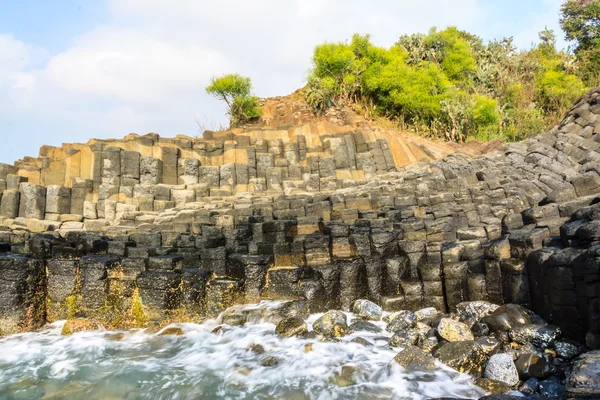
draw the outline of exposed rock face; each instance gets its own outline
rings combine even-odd
[[[600,351],[594,351],[584,354],[575,361],[572,371],[567,381],[567,392],[569,396],[577,397],[596,398],[600,397],[600,376],[598,372],[600,369]]]
[[[600,349],[600,205],[600,127],[595,127],[599,93],[596,89],[583,97],[554,130],[519,143],[507,144],[482,156],[450,154],[444,146],[422,163],[418,137],[403,142],[387,133],[332,123],[309,127],[302,121],[278,131],[276,111],[271,125],[224,132],[207,132],[202,139],[131,135],[121,141],[98,141],[61,148],[43,148],[39,159],[26,158],[13,166],[0,165],[0,322],[5,333],[27,329],[44,322],[79,315],[104,321],[100,311],[109,308],[124,310],[132,326],[166,315],[215,316],[232,305],[265,299],[302,300],[305,311],[349,310],[357,299],[368,299],[387,311],[414,310],[433,307],[443,313],[459,311],[460,320],[470,327],[476,319],[478,335],[485,336],[485,327],[505,340],[518,324],[557,325],[564,335]],[[392,332],[415,327],[418,320],[435,320],[437,316],[421,313],[389,323]],[[517,305],[529,307],[547,321],[535,320]],[[543,336],[538,345],[550,344],[554,339]],[[275,323],[293,315],[274,315]],[[492,311],[487,302],[505,305]],[[466,301],[477,301],[478,306],[461,306]]]

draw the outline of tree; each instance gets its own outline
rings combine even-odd
[[[600,0],[568,0],[561,6],[561,16],[560,23],[561,27],[565,33],[565,39],[576,42],[576,53],[598,46],[598,41],[600,38]]]
[[[251,93],[252,89],[252,85],[251,78],[242,76],[238,74],[228,74],[220,77],[213,77],[209,86],[206,87],[206,92],[216,98],[225,102],[228,107],[227,113],[230,117],[230,125],[234,127],[240,124],[251,121],[257,118],[261,115],[261,109],[258,102],[258,98]]]

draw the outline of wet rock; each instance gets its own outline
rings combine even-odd
[[[345,335],[347,330],[348,330],[346,314],[340,311],[329,311],[322,316],[313,323],[313,327],[314,331],[327,337],[340,337]]]
[[[566,387],[558,382],[557,380],[553,379],[549,379],[539,383],[539,391],[542,396],[548,398],[563,396],[566,392]]]
[[[535,378],[542,379],[546,378],[552,374],[553,369],[550,363],[546,357],[541,357],[537,354],[529,353],[529,354],[521,354],[515,362],[520,377],[523,379]]]
[[[435,369],[435,360],[433,356],[414,346],[409,346],[400,352],[394,357],[394,361],[406,369],[412,371],[433,372]]]
[[[483,369],[483,366],[487,357],[481,346],[474,341],[463,341],[459,342],[450,342],[443,345],[435,351],[434,356],[443,363],[455,369],[460,372],[468,373],[476,377],[480,376]]]
[[[371,342],[361,337],[357,337],[353,339],[352,338],[351,342],[360,344],[366,347],[374,345]]]
[[[540,382],[537,378],[531,378],[526,381],[519,387],[519,391],[522,393],[526,395],[530,395],[535,393],[538,391]]]
[[[474,337],[468,326],[460,322],[453,320],[449,318],[442,318],[437,326],[437,330],[440,337],[450,342],[469,341],[474,340]]]
[[[221,319],[222,323],[227,325],[234,326],[241,326],[245,324],[247,320],[247,316],[243,314],[239,313],[232,313],[230,314],[226,314],[222,315]]]
[[[159,333],[159,336],[166,336],[170,335],[179,336],[184,334],[183,330],[179,327],[168,327],[164,329]]]
[[[356,384],[356,380],[355,375],[357,371],[357,367],[353,366],[345,365],[341,367],[341,371],[335,371],[333,376],[330,381],[332,383],[340,387],[345,387],[350,386]]]
[[[382,328],[370,322],[363,320],[355,319],[355,321],[354,319],[349,327],[349,329],[356,332],[357,331],[366,331],[376,333],[382,332]]]
[[[519,381],[519,375],[512,358],[506,354],[495,354],[490,357],[486,366],[483,377],[502,382],[509,386],[515,386]]]
[[[419,322],[430,323],[439,313],[439,311],[433,307],[429,307],[427,308],[421,309],[414,312],[416,318],[418,323]]]
[[[80,332],[89,331],[103,330],[104,328],[98,322],[86,319],[70,319],[65,322],[61,331],[61,335],[70,335],[74,333]]]
[[[578,345],[568,341],[558,341],[554,343],[554,350],[556,351],[556,355],[561,358],[569,360],[574,358],[578,356],[581,352]]]
[[[439,344],[439,340],[435,337],[428,337],[420,341],[419,346],[424,352],[431,353],[435,347]]]
[[[256,354],[264,354],[265,352],[265,350],[263,346],[259,344],[252,344],[248,346],[248,348],[249,350]]]
[[[305,321],[300,317],[296,317],[298,316],[284,319],[277,324],[275,331],[279,336],[283,337],[302,336],[308,332],[308,327]]]
[[[500,348],[501,342],[497,339],[493,337],[480,337],[475,340],[475,342],[479,344],[487,355],[491,354],[495,352]]]
[[[231,329],[225,326],[221,325],[216,327],[210,332],[213,334],[218,335],[222,335],[232,330]]]
[[[309,352],[313,351],[313,343],[306,343],[304,347],[304,351],[305,353],[309,353]]]
[[[476,337],[481,337],[489,335],[490,331],[489,327],[487,324],[483,323],[475,323],[471,328],[472,334]]]
[[[301,300],[289,300],[291,301],[286,301],[274,307],[261,312],[261,315],[257,318],[276,325],[283,319],[297,316],[306,319],[310,314],[309,305],[307,301]]]
[[[513,304],[506,304],[498,308],[491,314],[481,319],[482,322],[487,324],[492,332],[502,331],[503,332],[509,331],[514,327],[525,324],[529,324],[531,321],[528,314],[523,307]]]
[[[389,345],[393,347],[400,347],[404,348],[415,345],[417,343],[419,336],[416,330],[409,328],[402,330],[394,333],[394,334],[389,341]]]
[[[514,341],[521,344],[531,343],[537,347],[543,349],[547,348],[553,344],[561,335],[560,328],[552,325],[528,324],[517,326],[509,330],[509,337]]]
[[[273,356],[267,356],[260,361],[260,365],[266,367],[274,367],[280,364],[279,359]]]
[[[506,383],[499,381],[494,380],[487,378],[479,378],[475,380],[475,384],[489,393],[493,395],[507,393],[511,388]]]
[[[390,332],[396,332],[405,329],[409,328],[413,328],[416,324],[416,317],[414,313],[409,311],[404,310],[396,313],[387,326],[386,330]]]
[[[355,300],[352,310],[356,315],[362,318],[369,320],[379,321],[382,316],[382,308],[376,304],[368,300],[363,299]]]
[[[499,306],[486,301],[468,301],[457,304],[456,308],[459,313],[467,318],[472,318],[476,321],[480,321],[482,318],[487,316],[491,314],[499,308]]]
[[[428,325],[422,322],[417,322],[417,323],[414,328],[414,329],[418,334],[420,339],[423,339],[429,336],[431,336],[435,335],[435,330],[433,329]]]
[[[600,371],[600,350],[596,350],[580,355],[574,362],[571,373],[567,380],[567,396],[577,397],[600,398],[600,374],[597,372]]]

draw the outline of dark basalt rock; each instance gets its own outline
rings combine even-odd
[[[597,372],[600,371],[600,351],[596,350],[580,355],[575,361],[573,365],[572,371],[567,380],[567,395],[574,397],[596,398],[600,398],[600,374]]]
[[[394,361],[406,369],[412,371],[433,372],[435,369],[435,360],[433,356],[414,346],[409,346],[395,356]]]
[[[509,331],[509,335],[512,340],[520,344],[531,343],[537,347],[543,349],[550,347],[560,336],[561,333],[560,328],[551,325],[531,324],[527,324],[514,327]]]
[[[417,331],[410,328],[408,328],[403,330],[395,332],[393,336],[389,339],[389,345],[393,347],[400,347],[404,348],[416,345],[419,339],[419,335]]]
[[[335,337],[335,338],[343,336],[347,333],[348,328],[347,323],[347,319],[346,314],[340,311],[329,311],[322,316],[313,323],[313,327],[314,331],[325,336],[330,338]]]
[[[375,333],[379,333],[383,330],[380,327],[370,322],[358,319],[354,319],[356,320],[353,320],[349,327],[350,330],[355,331],[366,331]]]
[[[298,317],[291,317],[280,321],[277,325],[275,331],[279,336],[283,337],[302,336],[308,332],[308,328],[306,322],[302,318]]]
[[[390,332],[396,332],[405,329],[409,328],[413,328],[416,324],[417,320],[415,314],[409,311],[400,311],[396,313],[387,326],[386,330]]]
[[[542,379],[546,378],[554,372],[552,366],[546,357],[541,357],[532,353],[519,356],[515,362],[520,377],[523,379],[535,378]]]
[[[352,310],[357,316],[364,319],[377,321],[381,319],[382,313],[381,307],[374,303],[368,300],[362,299],[358,299],[354,304]]]
[[[455,369],[460,372],[468,373],[476,377],[480,377],[487,357],[484,351],[480,345],[474,341],[462,341],[460,342],[450,342],[443,345],[435,351],[434,356],[441,362]]]
[[[516,326],[530,323],[531,321],[528,314],[523,307],[515,304],[506,304],[498,308],[488,316],[481,319],[481,322],[487,324],[492,332],[497,332],[499,331],[504,332],[509,331]]]

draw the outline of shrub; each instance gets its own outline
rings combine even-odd
[[[233,127],[243,123],[249,122],[261,115],[261,109],[258,103],[258,98],[251,94],[252,88],[251,78],[245,77],[238,74],[228,74],[220,77],[213,77],[209,86],[206,87],[206,92],[216,98],[225,102],[228,107],[227,113],[230,117],[230,125]]]

